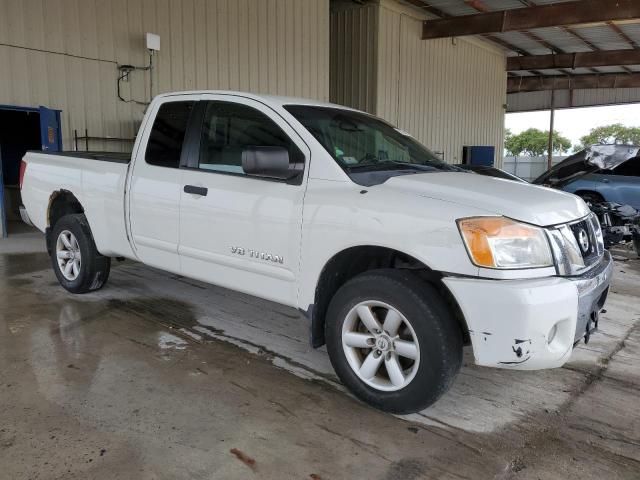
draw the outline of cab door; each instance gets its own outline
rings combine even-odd
[[[180,164],[186,157],[185,139],[189,121],[197,100],[181,95],[179,101],[169,99],[157,106],[152,127],[148,125],[137,151],[130,182],[128,200],[131,239],[137,258],[146,264],[176,273],[180,271],[179,258],[178,254],[180,207],[182,184]],[[154,112],[150,112],[153,119]]]
[[[180,237],[179,252],[183,275],[286,304],[296,305],[296,281],[299,270],[300,244],[306,169],[293,180],[285,181],[245,174],[242,167],[242,152],[245,147],[277,146],[287,148],[290,162],[308,164],[309,150],[293,129],[275,112],[261,103],[241,96],[223,95],[204,96],[199,108],[199,127],[193,127],[198,140],[190,142],[196,146],[191,150],[187,168],[183,170],[180,213]]]

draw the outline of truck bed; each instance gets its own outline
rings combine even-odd
[[[61,151],[59,152],[43,152],[48,155],[55,156],[60,156],[85,159],[127,164],[131,161],[131,153],[115,152],[106,152],[102,151],[98,152],[88,151]],[[40,151],[31,151],[28,153],[44,153]]]
[[[54,152],[30,151],[23,157],[26,164],[21,192],[23,204],[33,225],[44,233],[49,226],[49,205],[59,192],[71,193],[83,207],[84,213],[91,228],[98,251],[104,255],[129,257],[133,256],[128,240],[125,221],[125,186],[131,157],[128,153],[114,152],[88,152],[84,151]]]

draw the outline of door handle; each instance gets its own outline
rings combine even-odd
[[[607,178],[601,180],[603,181],[601,182],[605,183],[609,183],[609,179],[605,179]]]
[[[206,196],[208,192],[208,189],[204,187],[200,187],[192,185],[185,185],[184,188],[184,192],[186,193],[203,196]]]

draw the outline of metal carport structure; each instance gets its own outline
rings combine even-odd
[[[511,112],[640,102],[640,2],[632,0],[406,0],[412,5],[420,8],[437,18],[423,22],[423,40],[470,35],[479,35],[503,48],[507,56],[507,111]]]

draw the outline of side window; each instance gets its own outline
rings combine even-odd
[[[614,169],[613,174],[621,176],[640,176],[640,157],[635,157],[625,162]]]
[[[182,149],[189,118],[195,102],[191,101],[181,101],[177,102],[168,102],[161,105],[154,122],[147,146],[145,157],[147,163],[153,165],[172,168],[179,168]]]
[[[276,146],[286,148],[289,152],[290,163],[299,163],[304,162],[304,156],[294,143],[268,116],[253,108],[241,104],[225,102],[208,102],[204,118],[200,145],[199,168],[206,170],[239,174],[244,174],[242,166],[242,151],[249,146]]]

